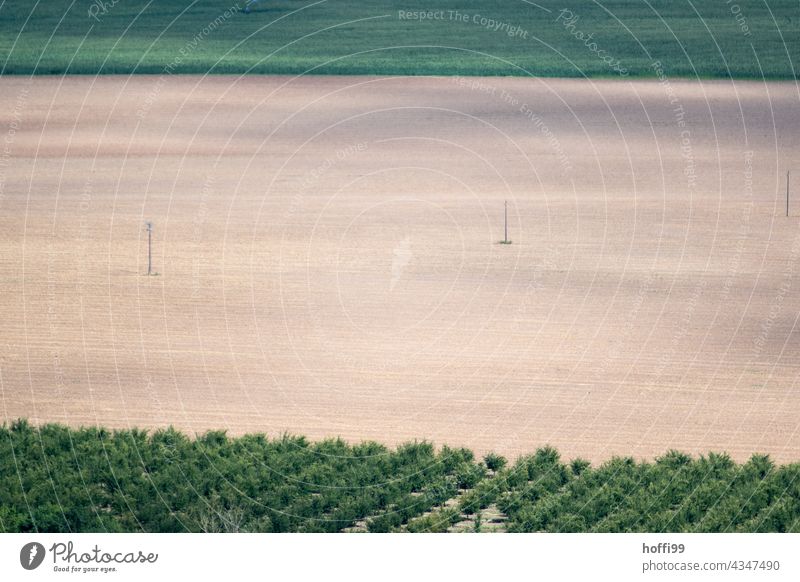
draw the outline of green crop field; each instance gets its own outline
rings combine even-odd
[[[246,14],[244,0],[88,0],[48,2],[9,0],[0,3],[0,43],[4,74],[225,73],[299,74],[523,75],[573,77],[655,77],[653,63],[660,60],[668,76],[794,79],[800,51],[800,17],[796,0],[676,1],[613,0],[602,2],[508,0],[501,2],[443,0],[433,4],[426,2],[261,0]]]
[[[100,428],[71,429],[57,424],[34,427],[23,420],[0,428],[0,532],[177,532],[250,531],[254,532],[383,531],[434,532],[452,531],[653,532],[800,531],[800,463],[777,467],[766,456],[756,455],[740,466],[725,455],[713,454],[697,459],[672,451],[652,463],[617,457],[595,468],[582,460],[564,463],[554,449],[545,447],[509,466],[501,456],[489,455],[479,462],[468,449],[435,448],[428,443],[411,443],[391,450],[374,443],[350,445],[335,439],[312,444],[302,437],[267,438],[258,434],[231,439],[222,432],[210,432],[194,440],[172,429],[148,433],[139,430],[111,431]]]
[[[154,532],[207,531],[338,531],[354,524],[357,520],[389,510],[406,520],[452,497],[460,487],[471,487],[483,476],[470,451],[446,449],[437,452],[427,443],[408,444],[392,452],[374,442],[350,446],[336,439],[312,444],[301,437],[287,437],[271,440],[257,434],[229,440],[223,432],[210,432],[193,441],[173,429],[149,434],[137,430],[113,432],[96,428],[76,430],[49,424],[38,430],[22,421],[0,429],[0,531],[149,531]]]

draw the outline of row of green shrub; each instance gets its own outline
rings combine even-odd
[[[437,452],[429,442],[410,443],[393,450],[372,442],[351,446],[338,439],[309,443],[304,437],[288,436],[272,440],[256,434],[231,439],[218,430],[193,439],[171,428],[150,433],[139,430],[110,431],[100,428],[73,429],[49,424],[36,429],[23,420],[0,428],[0,532],[110,531],[115,532],[251,531],[264,532],[312,531],[338,531],[352,526],[356,521],[380,514],[399,515],[406,519],[440,502],[460,486],[468,486],[481,471],[470,450],[443,448]]]
[[[472,515],[494,502],[508,518],[506,529],[511,532],[800,532],[800,463],[777,467],[767,455],[753,455],[745,464],[737,464],[728,455],[714,453],[694,459],[680,452],[671,451],[652,462],[637,462],[630,458],[614,458],[596,468],[580,458],[564,464],[555,449],[546,446],[533,455],[521,458],[512,468],[502,470],[462,496],[457,507],[460,514]],[[432,532],[441,529],[435,517],[429,520]],[[443,514],[443,521],[454,519],[451,512]],[[423,530],[416,521],[410,529]]]
[[[556,450],[547,446],[507,467],[505,458],[490,453],[479,463],[468,449],[435,448],[428,442],[409,443],[392,450],[373,442],[351,445],[337,439],[311,443],[302,437],[284,436],[273,440],[259,434],[232,438],[215,430],[193,440],[175,429],[147,432],[139,430],[74,429],[51,424],[36,428],[22,420],[0,427],[0,532],[137,532],[237,532],[343,531],[360,522],[369,531],[445,531],[459,520],[494,504],[507,516],[506,528],[513,532],[729,532],[800,532],[800,464],[777,466],[766,455],[757,455],[740,465],[726,455],[713,453],[696,459],[673,450],[653,462],[637,462],[630,458],[614,458],[597,467],[579,459],[564,463]]]
[[[728,455],[714,453],[695,459],[673,450],[654,462],[635,463],[631,458],[615,458],[595,469],[583,464],[564,465],[554,450],[550,449],[536,455],[527,463],[529,480],[502,497],[499,506],[509,515],[509,531],[685,532],[800,532],[800,463],[776,467],[767,455],[754,455],[745,464],[735,464]]]

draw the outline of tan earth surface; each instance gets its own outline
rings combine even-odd
[[[784,461],[800,460],[800,91],[791,83],[585,80],[331,77],[135,77],[0,78],[0,412],[7,423],[23,415],[32,421],[120,427],[177,427],[194,433],[220,427],[234,434],[256,431],[395,443],[419,438],[514,456],[551,443],[567,458],[605,459],[615,454],[654,457],[673,447],[692,453],[725,450],[741,461],[757,450]],[[795,204],[785,217],[786,170],[792,167]],[[147,272],[147,219],[154,224],[152,277]],[[510,245],[503,245],[503,200],[508,200]]]

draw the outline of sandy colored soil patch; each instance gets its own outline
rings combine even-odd
[[[552,443],[566,457],[583,456],[596,461],[618,454],[651,457],[673,447],[692,453],[724,449],[740,460],[759,450],[786,462],[800,459],[800,334],[800,94],[792,83],[722,82],[333,77],[138,77],[0,78],[0,250],[0,410],[3,419],[152,427],[171,425],[197,433],[212,428],[376,440],[390,444],[420,438],[513,456]],[[146,277],[146,219],[154,222],[154,276]],[[785,218],[785,175],[794,164],[796,203]],[[503,200],[508,200],[510,245],[503,245]]]

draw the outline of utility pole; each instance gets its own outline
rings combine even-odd
[[[508,238],[508,216],[507,207],[508,209],[507,201],[504,201],[504,238],[501,242],[501,244],[511,244],[511,242]]]
[[[508,243],[507,220],[507,201],[504,201],[504,241]]]
[[[789,214],[789,201],[790,179],[790,174],[791,170],[787,170],[786,187],[786,215],[788,218]]]
[[[147,221],[146,223],[146,229],[148,233],[148,265],[147,274],[148,276],[152,275],[152,229],[153,227],[152,222]]]

